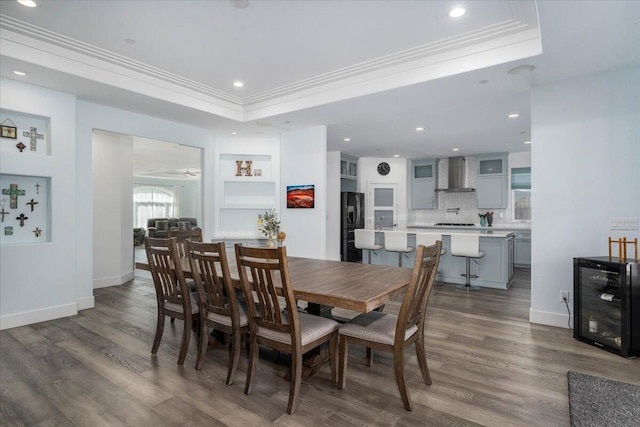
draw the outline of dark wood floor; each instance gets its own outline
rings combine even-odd
[[[528,425],[569,426],[566,372],[572,370],[640,384],[640,360],[628,360],[574,340],[570,330],[529,324],[530,284],[528,270],[519,270],[509,291],[485,289],[468,294],[450,285],[435,288],[428,308],[427,329],[427,352],[433,385],[424,385],[413,351],[406,359],[409,386],[415,411],[405,412],[396,386],[390,354],[376,353],[372,369],[364,366],[364,351],[354,346],[350,352],[347,388],[341,391],[331,384],[328,365],[301,385],[301,400],[295,415],[285,415],[289,384],[282,379],[288,368],[282,359],[278,364],[265,354],[259,363],[256,386],[251,397],[243,394],[247,359],[243,353],[234,385],[226,386],[227,350],[220,346],[209,351],[202,371],[194,371],[196,343],[194,339],[184,368],[176,365],[182,327],[181,321],[167,325],[157,357],[149,354],[155,328],[156,307],[152,282],[140,277],[125,285],[95,290],[96,306],[76,316],[0,332],[0,425],[159,426],[185,424],[246,426],[271,424],[296,426],[325,425],[339,426],[472,425],[501,426]],[[397,312],[398,302],[388,303],[386,311]]]

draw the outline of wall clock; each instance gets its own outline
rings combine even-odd
[[[377,170],[380,175],[388,175],[390,171],[390,166],[389,164],[385,162],[382,162],[378,164]]]

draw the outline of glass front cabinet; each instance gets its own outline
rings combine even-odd
[[[433,209],[437,208],[437,195],[435,191],[437,184],[437,159],[431,159],[427,160],[415,160],[411,162],[411,209]]]
[[[632,357],[640,354],[640,267],[638,263],[630,262],[619,262],[615,259],[611,260],[607,257],[596,257],[592,258],[574,258],[574,338],[626,357]]]

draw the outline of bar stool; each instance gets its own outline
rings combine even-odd
[[[470,278],[478,278],[478,275],[470,275],[470,262],[471,258],[480,258],[484,256],[484,252],[479,251],[479,235],[451,234],[451,255],[455,256],[464,257],[466,258],[466,273],[461,275],[466,277],[465,284],[456,286],[459,289],[464,289],[468,291],[478,291],[480,288],[476,286],[470,286]]]
[[[355,237],[354,246],[358,249],[365,250],[369,250],[369,259],[368,263],[370,264],[371,258],[371,251],[374,252],[383,248],[382,245],[375,244],[375,231],[368,229],[354,229]]]
[[[427,247],[434,245],[438,241],[442,241],[442,234],[436,233],[416,233],[416,246],[423,245]],[[435,282],[434,280],[433,286],[440,286],[444,285],[444,282]],[[446,249],[442,248],[441,251],[441,255],[444,255],[446,253]],[[442,273],[439,270],[438,273]]]
[[[398,252],[398,260],[399,258],[398,266],[402,268],[402,255],[413,251],[416,249],[413,247],[408,247],[407,240],[407,232],[395,231],[384,231],[384,250],[392,252]]]

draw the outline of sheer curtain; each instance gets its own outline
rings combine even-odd
[[[164,218],[179,217],[179,187],[172,186],[141,184],[134,184],[133,214],[135,227],[147,227],[147,220],[150,218]]]

